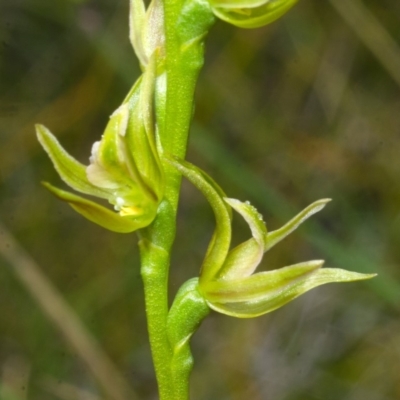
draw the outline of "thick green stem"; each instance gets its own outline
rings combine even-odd
[[[169,252],[165,249],[154,244],[145,238],[140,241],[141,258],[142,264],[141,273],[144,284],[146,309],[150,342],[159,389],[160,399],[165,400],[174,400],[169,366],[172,354],[168,339],[166,335],[166,327],[168,312],[168,294],[167,290],[168,282],[168,274],[170,258]],[[149,232],[150,241],[153,235]]]
[[[167,83],[165,115],[158,119],[164,123],[158,126],[163,149],[166,153],[183,159],[186,153],[187,141],[192,115],[194,91],[198,75],[203,63],[203,39],[214,19],[208,3],[202,0],[189,1],[185,3],[180,0],[164,0],[166,43],[166,65]],[[141,245],[142,274],[145,292],[146,309],[150,342],[160,393],[160,400],[187,400],[188,389],[179,391],[184,395],[175,392],[172,376],[172,365],[180,361],[173,357],[173,350],[168,339],[167,330],[168,304],[168,277],[171,249],[175,236],[177,211],[181,179],[179,172],[166,162],[164,166],[166,183],[164,199],[153,224],[144,231]],[[188,373],[181,383],[180,387],[188,387]]]

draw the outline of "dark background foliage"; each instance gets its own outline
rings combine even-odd
[[[399,370],[400,228],[400,3],[392,0],[302,0],[285,18],[267,27],[247,32],[218,21],[207,39],[206,63],[199,80],[188,159],[208,171],[232,197],[251,201],[264,215],[270,229],[276,228],[315,199],[330,197],[335,201],[265,257],[262,268],[274,268],[309,259],[325,259],[328,266],[380,274],[370,282],[323,286],[269,315],[247,321],[211,314],[194,338],[195,367],[192,379],[193,399],[316,400],[394,400],[400,398]],[[158,398],[149,350],[135,235],[116,235],[91,224],[46,192],[39,183],[43,179],[59,185],[59,178],[35,138],[33,124],[45,123],[76,158],[86,163],[92,143],[99,138],[106,123],[139,74],[138,64],[128,41],[128,0],[0,0],[0,218],[1,222],[0,285],[0,399],[5,400],[108,400],[104,386],[119,386],[110,374],[108,383],[95,378],[92,358],[85,358],[85,345],[79,350],[63,335],[76,326],[66,317],[55,323],[43,309],[43,303],[55,307],[55,318],[63,314],[56,299],[64,299],[102,350],[141,399]],[[202,196],[185,181],[183,188],[170,282],[172,295],[186,279],[197,275],[214,223],[210,208]],[[33,266],[57,289],[48,295],[29,274]],[[235,244],[249,235],[246,225],[235,219]],[[27,269],[21,269],[21,259],[28,263]]]

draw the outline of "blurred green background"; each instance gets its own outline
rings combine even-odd
[[[284,19],[264,28],[247,32],[218,21],[207,39],[206,63],[199,80],[188,158],[211,174],[231,197],[251,201],[265,217],[268,227],[274,230],[315,199],[330,197],[335,201],[266,256],[261,268],[275,268],[310,259],[325,259],[328,266],[380,274],[369,282],[322,286],[272,314],[246,321],[213,314],[205,321],[192,342],[196,362],[192,380],[193,400],[395,400],[400,398],[400,1],[390,0],[302,0]],[[0,400],[111,400],[158,399],[149,351],[136,236],[114,234],[91,224],[41,188],[40,181],[61,182],[36,140],[33,125],[40,122],[49,127],[73,155],[86,164],[92,143],[99,138],[110,114],[115,110],[139,74],[138,64],[128,41],[128,0],[0,0],[0,224]],[[171,294],[189,277],[197,276],[214,224],[212,212],[202,195],[184,181],[170,282]],[[250,236],[246,226],[238,218],[234,222],[235,244]],[[135,388],[129,395],[126,386]]]

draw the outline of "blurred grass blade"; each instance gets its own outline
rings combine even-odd
[[[42,385],[45,391],[60,399],[65,400],[103,400],[97,395],[92,393],[85,389],[80,388],[66,382],[61,382],[50,377],[48,377],[43,381]]]
[[[110,400],[134,400],[138,398],[97,342],[95,338],[88,332],[74,311],[62,297],[58,291],[46,277],[32,258],[25,251],[3,225],[0,222],[0,255],[5,259],[17,278],[33,298],[46,316],[57,328],[71,347],[75,350],[77,354],[90,370]]]
[[[371,51],[390,75],[400,87],[400,47],[381,23],[367,8],[360,0],[329,0],[331,4],[341,16],[354,31],[367,48]]]

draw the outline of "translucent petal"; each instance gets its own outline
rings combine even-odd
[[[248,202],[242,202],[236,199],[227,198],[223,199],[236,211],[243,217],[248,224],[250,229],[252,233],[253,238],[260,244],[264,244],[265,237],[267,233],[267,229],[262,216],[257,210],[257,209]]]
[[[110,117],[110,118],[104,133],[100,142],[99,154],[101,155],[101,159],[107,164],[120,166],[124,161],[123,156],[120,152],[119,147],[119,139],[125,137],[128,125],[130,111],[128,103],[123,103]],[[108,148],[113,148],[109,155],[106,152]],[[139,91],[140,85],[137,85],[136,89]]]
[[[277,1],[275,0],[222,0],[211,0],[210,2],[212,6],[212,7],[237,9],[244,8],[253,8],[262,6],[268,3],[275,2]]]
[[[229,250],[231,238],[231,212],[229,207],[222,198],[227,197],[212,178],[193,165],[187,162],[173,158],[167,158],[167,161],[171,164],[184,176],[202,192],[212,207],[216,220],[216,228],[214,234],[207,251],[202,267],[200,282],[207,282],[217,275],[225,260]]]
[[[273,311],[310,290],[318,286],[329,283],[338,282],[348,282],[369,279],[375,276],[375,274],[363,274],[340,269],[318,268],[318,262],[313,262],[316,264],[304,263],[285,268],[285,273],[279,274],[280,270],[256,274],[238,281],[231,281],[231,288],[227,286],[228,282],[224,282],[225,287],[220,286],[215,288],[216,290],[213,297],[207,290],[206,297],[209,303],[210,307],[217,311],[225,314],[242,318],[249,318],[258,316]],[[216,300],[212,300],[214,296]]]
[[[142,36],[143,28],[145,20],[145,5],[143,0],[130,0],[130,40],[141,65],[145,66],[147,63],[146,55],[143,46],[142,40]]]
[[[58,198],[69,203],[72,208],[87,219],[109,230],[120,233],[129,233],[146,226],[149,225],[155,216],[155,211],[153,214],[147,213],[146,215],[140,214],[136,216],[131,214],[128,216],[122,216],[96,203],[66,191],[57,188],[44,181],[43,185]]]
[[[139,99],[140,109],[139,114],[142,120],[142,124],[144,125],[147,138],[151,147],[155,152],[154,119],[154,94],[156,78],[156,63],[157,59],[155,53],[151,58],[149,63],[143,76]]]
[[[143,180],[142,174],[146,172],[141,164],[146,160],[147,151],[143,151],[143,147],[147,148],[146,144],[147,140],[143,124],[143,119],[140,113],[140,103],[142,83],[144,74],[137,81],[124,101],[129,110],[129,118],[127,128],[124,137],[120,137],[119,148],[123,156],[126,163],[126,167],[131,178],[143,191],[149,191],[149,188]],[[145,141],[143,146],[143,139]]]
[[[331,201],[331,199],[322,199],[313,203],[306,208],[289,221],[289,222],[279,229],[268,233],[267,236],[264,251],[267,251],[295,230],[302,223],[307,219],[324,208],[327,203]]]
[[[80,163],[68,154],[48,129],[42,125],[36,125],[37,136],[40,143],[49,156],[55,168],[64,182],[74,189],[80,192],[106,199],[110,197],[110,191],[94,186],[88,179],[86,173],[86,166]]]
[[[269,2],[261,6],[255,8],[247,7],[238,7],[232,8],[214,7],[213,11],[216,16],[221,19],[236,26],[243,28],[256,28],[270,24],[285,14],[298,0],[277,0],[273,2]]]
[[[115,178],[110,173],[97,163],[91,163],[86,169],[86,174],[89,181],[94,185],[101,188],[105,189],[114,190],[119,188],[120,184],[116,182]],[[93,145],[95,146],[98,141]]]
[[[156,133],[156,138],[157,148],[160,155],[163,152],[162,149],[161,137],[165,136],[163,133],[165,130],[166,108],[167,86],[167,75],[165,71],[158,74],[156,81],[155,96],[155,111],[157,116]]]
[[[103,135],[100,142],[96,142],[93,146],[92,151],[92,155],[90,159],[92,165],[98,165],[98,168],[93,170],[98,173],[98,169],[104,169],[117,186],[130,185],[135,181],[130,178],[126,164],[125,156],[121,147],[121,142],[126,133],[129,117],[129,109],[128,104],[123,104],[111,115]],[[96,180],[96,175],[93,175],[90,167],[87,172],[89,180],[94,184],[101,186],[103,185]]]
[[[151,58],[155,50],[158,49],[162,54],[164,49],[165,44],[164,21],[164,8],[162,0],[152,0],[149,6],[147,11],[143,29],[142,34],[143,47],[148,61]]]
[[[259,264],[263,256],[263,247],[259,245],[255,239],[252,238],[242,243],[229,251],[228,255],[224,264],[216,278],[219,280],[230,280],[248,276],[253,272]]]
[[[241,214],[248,224],[251,230],[253,238],[237,247],[229,252],[226,262],[218,275],[221,279],[228,280],[251,275],[255,270],[261,261],[264,253],[264,248],[267,231],[265,224],[262,217],[254,207],[248,203],[233,199],[224,199],[228,204],[239,213]]]
[[[161,199],[164,189],[164,177],[156,146],[153,112],[154,108],[154,91],[156,75],[156,59],[155,54],[151,59],[143,75],[138,99],[133,101],[129,101],[130,116],[128,126],[124,140],[125,151],[125,155],[130,173],[142,188],[153,196],[156,201]]]

